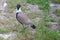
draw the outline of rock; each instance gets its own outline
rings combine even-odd
[[[41,18],[37,17],[33,19],[36,21],[34,22],[39,22]]]
[[[48,23],[52,26],[50,26],[51,29],[55,29],[59,26],[58,22],[50,22]]]
[[[56,4],[50,3],[50,12],[53,13],[55,11],[53,10],[60,9],[60,4]]]
[[[60,9],[60,4],[56,4],[50,3],[50,7],[55,7],[59,9]]]
[[[7,3],[5,1],[3,5],[5,8],[7,5]]]
[[[6,4],[6,0],[0,0],[0,10],[5,10],[5,8],[7,5]],[[4,6],[5,6],[5,7],[4,8]]]
[[[35,5],[29,4],[27,2],[26,7],[26,8],[30,9],[30,11],[40,12],[43,11],[39,9],[38,5]]]
[[[57,18],[58,18],[58,16],[54,14],[54,13],[56,9],[60,9],[60,4],[56,4],[50,3],[50,7],[49,14],[54,17]]]
[[[0,34],[0,38],[1,37],[5,39],[12,39],[16,36],[15,35],[14,33],[10,33],[8,34]]]

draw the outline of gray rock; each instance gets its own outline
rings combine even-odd
[[[58,28],[59,25],[58,22],[50,22],[48,23],[52,26],[50,26],[51,29],[55,29]]]
[[[34,22],[39,22],[41,18],[37,17],[33,19],[36,21]]]
[[[14,33],[9,33],[7,34],[0,34],[0,38],[1,37],[5,39],[10,39],[8,38],[12,39],[16,36],[15,35]]]

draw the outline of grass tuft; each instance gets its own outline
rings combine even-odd
[[[27,3],[30,3],[34,5],[35,4],[39,6],[39,8],[44,10],[49,9],[49,5],[48,0],[27,0]]]

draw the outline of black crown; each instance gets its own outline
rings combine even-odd
[[[17,4],[16,8],[17,6],[17,10],[20,10],[18,9],[22,6],[18,4]]]

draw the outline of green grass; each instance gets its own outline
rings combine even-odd
[[[57,20],[60,25],[60,18],[57,19],[59,20]]]
[[[38,5],[40,9],[45,9],[43,10],[49,9],[49,4],[48,0],[36,0],[38,1],[34,0],[7,0],[8,6],[7,7],[12,9],[13,7],[13,9],[17,7],[16,6],[17,4],[24,5],[27,3],[25,2],[33,4],[37,4]]]
[[[60,4],[60,0],[51,0],[53,4],[54,3]]]
[[[7,1],[8,3],[8,8],[15,8],[18,2],[16,1],[18,0],[9,0]],[[14,2],[13,3],[13,1],[14,1]]]
[[[37,17],[41,17],[41,13],[34,12],[30,12],[29,14],[28,12],[28,17],[31,19],[33,19]]]
[[[36,35],[35,34],[35,39],[33,40],[58,40],[59,39],[58,36],[57,32],[52,31],[42,27],[39,29],[38,28]]]
[[[58,16],[60,16],[60,9],[57,9],[53,12]]]
[[[43,13],[33,12],[32,11],[26,15],[28,15],[28,16],[36,26],[36,30],[35,28],[36,32],[33,36],[30,31],[31,29],[30,28],[32,27],[25,28],[27,29],[23,31],[25,32],[20,32],[23,30],[23,26],[17,21],[14,15],[15,15],[15,14],[11,12],[12,13],[7,13],[5,16],[10,20],[4,20],[0,19],[0,23],[4,25],[4,28],[0,28],[0,32],[3,33],[10,33],[8,32],[17,31],[15,33],[16,35],[15,39],[12,40],[22,40],[26,39],[27,40],[32,40],[30,39],[35,40],[60,40],[60,34],[59,36],[60,33],[56,31],[60,30],[60,29],[54,30],[49,29],[50,26],[51,25],[47,23],[50,22],[54,22],[55,20],[55,18],[49,15],[48,12],[41,12]],[[48,9],[49,6],[47,0],[36,0],[38,1],[34,0],[26,0],[22,1],[24,0],[7,0],[8,4],[8,8],[13,9],[15,8],[17,4],[25,5],[24,4],[26,3],[24,1],[28,1],[27,2],[27,3],[36,4],[38,5],[40,9],[45,9],[43,10]],[[40,17],[41,18],[39,22],[35,22],[33,19],[37,17]],[[25,8],[27,7],[22,7],[22,9],[25,13],[26,10],[30,10]],[[9,26],[11,25],[6,26],[8,25],[5,25],[9,23],[14,25]],[[58,19],[58,22],[60,22],[60,19]],[[57,13],[57,12],[60,13],[59,11],[55,12]],[[25,25],[24,25],[25,27],[27,26]],[[3,40],[2,37],[1,40]],[[58,15],[59,15],[60,14],[58,14]]]
[[[36,33],[34,39],[35,40],[60,40],[58,36],[59,32],[58,34],[57,31],[52,30],[48,29],[45,25],[47,23],[44,19],[43,21],[44,18],[40,20],[40,23],[39,21],[36,29]]]
[[[27,0],[27,3],[36,4],[38,5],[40,9],[45,9],[43,10],[48,9],[49,9],[49,5],[48,0]]]
[[[23,5],[26,3],[25,0],[7,0],[8,6],[7,7],[11,9],[14,8],[12,9],[16,8],[17,3],[18,4]]]
[[[4,40],[4,38],[0,37],[0,40]]]
[[[52,30],[54,31],[48,29],[47,27],[51,26],[49,25],[51,24],[46,24],[52,20],[55,20],[50,16],[51,17],[47,16],[50,15],[46,12],[41,13],[31,12],[32,13],[28,13],[28,15],[31,20],[36,17],[38,17],[36,16],[43,18],[38,22],[34,22],[34,19],[33,22],[36,26],[36,32],[33,36],[33,39],[31,40],[60,40],[59,36],[60,37],[59,35],[60,33],[57,33],[57,31]],[[23,26],[19,24],[21,23],[17,22],[18,21],[14,18],[16,17],[12,15],[14,14],[10,15],[12,14],[8,14],[6,15],[10,20],[12,24],[13,22],[14,26],[6,28],[4,28],[0,29],[0,32],[7,33],[15,30],[16,32],[15,31],[16,37],[14,40],[21,40],[19,39],[23,40],[25,38],[27,40],[31,39],[32,34],[30,34],[32,33],[28,31],[30,30],[29,26],[25,31],[26,32],[20,32],[23,30]],[[12,17],[12,19],[9,18]],[[46,25],[47,25],[47,26],[46,27]],[[25,27],[26,27],[26,26],[25,25]]]
[[[34,19],[33,22],[37,27],[36,28],[36,32],[35,36],[32,37],[34,37],[33,40],[45,40],[43,39],[48,40],[56,40],[54,39],[58,40],[59,39],[58,34],[56,31],[52,31],[47,28],[48,27],[50,27],[50,24],[47,23],[50,22],[50,21],[56,19],[50,16],[49,15],[47,12],[40,13],[32,12],[30,13],[28,13],[28,15],[31,20],[36,17],[38,17],[43,18],[38,22],[34,22]],[[13,40],[17,40],[21,39],[21,40],[25,38],[27,39],[25,40],[29,40],[29,38],[27,37],[31,36],[31,33],[29,31],[30,28],[28,28],[24,31],[26,32],[20,32],[23,30],[23,26],[19,24],[19,22],[16,23],[15,21],[18,21],[11,15],[10,15],[8,16],[7,14],[8,18],[10,18],[10,16],[12,16],[14,18],[10,21],[13,21],[14,25],[15,26],[11,27],[12,32],[13,30],[17,30],[16,35],[17,35],[15,39]],[[30,39],[31,39],[31,38],[30,37]]]
[[[0,28],[0,33],[8,33],[12,31],[9,27],[3,27],[5,28]]]

